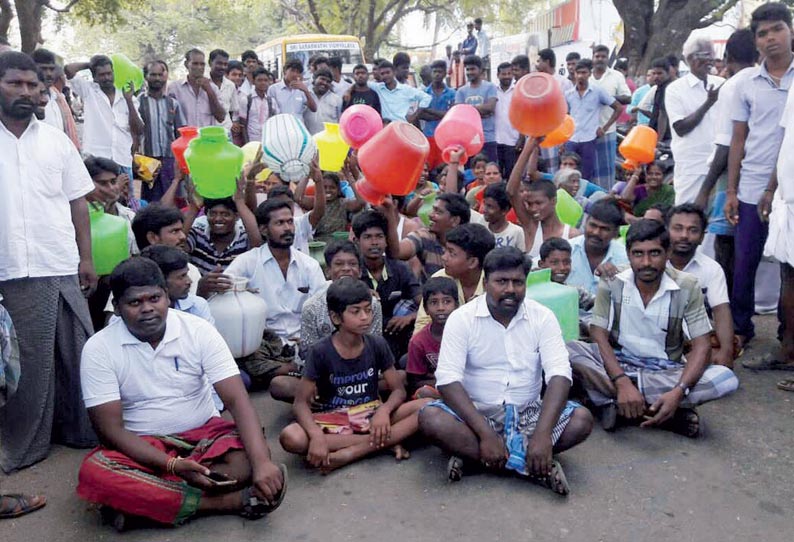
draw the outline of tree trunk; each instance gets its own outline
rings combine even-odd
[[[683,45],[693,29],[699,28],[713,21],[720,20],[725,10],[736,4],[738,0],[658,0],[658,7],[654,12],[654,0],[612,0],[624,23],[625,40],[619,55],[629,59],[629,72],[634,75],[644,74],[653,59],[673,53],[680,57]]]
[[[0,38],[8,43],[8,33],[11,21],[13,20],[14,16],[11,0],[0,0]]]
[[[37,45],[42,44],[41,30],[41,26],[43,11],[43,6],[40,0],[15,0],[16,12],[20,31],[21,45],[21,51],[30,54],[36,49]]]

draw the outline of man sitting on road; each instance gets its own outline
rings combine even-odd
[[[728,367],[709,364],[711,350],[709,337],[711,330],[698,281],[694,276],[667,266],[667,254],[670,247],[670,238],[664,225],[654,220],[642,219],[630,226],[626,240],[631,268],[620,273],[612,280],[600,280],[589,333],[595,344],[572,341],[568,345],[575,377],[581,382],[592,402],[601,409],[601,422],[606,430],[614,430],[618,415],[633,420],[644,418],[641,427],[659,426],[693,438],[700,433],[699,418],[693,406],[731,394],[738,386],[738,379]],[[684,333],[691,339],[691,349],[684,361],[683,354]]]
[[[431,403],[420,412],[420,429],[433,441],[452,455],[448,465],[450,480],[460,480],[463,462],[481,463],[488,469],[508,469],[530,477],[563,496],[570,491],[560,464],[552,456],[585,441],[592,428],[592,417],[586,409],[567,401],[571,380],[571,369],[558,322],[550,310],[525,297],[529,267],[522,252],[514,247],[495,248],[484,260],[485,294],[451,313],[445,327],[435,376],[438,390],[444,400]],[[547,387],[542,402],[540,396],[544,373]]]
[[[171,309],[165,280],[156,262],[137,256],[118,265],[109,278],[119,319],[89,339],[82,352],[81,375],[83,397],[93,426],[103,445],[90,452],[80,467],[77,494],[91,502],[98,503],[119,512],[113,524],[120,529],[128,515],[147,518],[164,524],[179,524],[199,513],[236,513],[255,520],[276,508],[284,497],[286,468],[274,465],[257,416],[227,345],[213,326],[201,318]],[[234,422],[221,418],[211,396],[213,386],[231,414]]]

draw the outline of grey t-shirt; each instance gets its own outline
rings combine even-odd
[[[470,83],[462,87],[457,90],[455,102],[459,104],[463,103],[475,106],[482,105],[492,98],[497,98],[497,88],[495,84],[487,81],[481,81],[477,87],[472,87]],[[496,142],[495,125],[495,116],[492,114],[482,119],[485,142]]]

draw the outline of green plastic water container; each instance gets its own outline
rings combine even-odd
[[[625,246],[626,242],[626,238],[629,227],[629,225],[623,225],[619,227],[619,241]]]
[[[191,140],[184,155],[192,180],[199,195],[205,198],[218,199],[232,196],[236,190],[236,182],[241,172],[244,156],[242,150],[229,141],[225,129],[219,125],[199,128],[199,136]]]
[[[561,222],[575,228],[581,219],[583,214],[582,206],[567,192],[563,189],[557,189],[557,202],[555,208],[558,217]]]
[[[332,233],[332,238],[335,240],[349,240],[350,236],[349,232],[347,231],[337,231]]]
[[[133,62],[125,55],[121,53],[115,53],[110,56],[114,73],[114,86],[122,90],[126,90],[127,85],[132,82],[136,91],[140,90],[143,86],[144,78],[142,69]]]
[[[430,220],[429,216],[431,212],[437,196],[437,193],[434,191],[422,197],[423,202],[421,206],[417,212],[417,216],[421,219],[422,223],[428,228],[430,224]]]
[[[559,284],[551,281],[551,269],[543,269],[529,274],[527,278],[527,284],[526,297],[535,301],[549,308],[555,315],[561,328],[564,341],[566,342],[579,339],[579,307],[578,302],[579,298],[577,290],[572,287]]]
[[[324,251],[326,246],[326,242],[320,241],[313,241],[308,243],[309,251],[309,255],[313,258],[319,263],[320,263],[321,267],[325,267]]]
[[[117,265],[129,257],[128,232],[128,224],[126,220],[120,217],[105,213],[103,209],[96,205],[89,205],[89,211],[92,251],[93,262],[97,275],[109,275]]]

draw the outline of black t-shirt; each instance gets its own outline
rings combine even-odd
[[[332,337],[327,337],[316,343],[310,349],[303,374],[307,378],[316,382],[319,401],[327,410],[367,403],[378,399],[378,373],[394,366],[394,359],[387,343],[381,336],[364,335],[364,349],[357,358],[343,359],[332,344]]]
[[[358,91],[353,89],[351,93],[351,97],[349,101],[345,101],[343,105],[343,111],[352,105],[360,104],[364,104],[374,108],[380,115],[381,111],[381,107],[378,94],[373,89],[368,89],[365,91]]]

